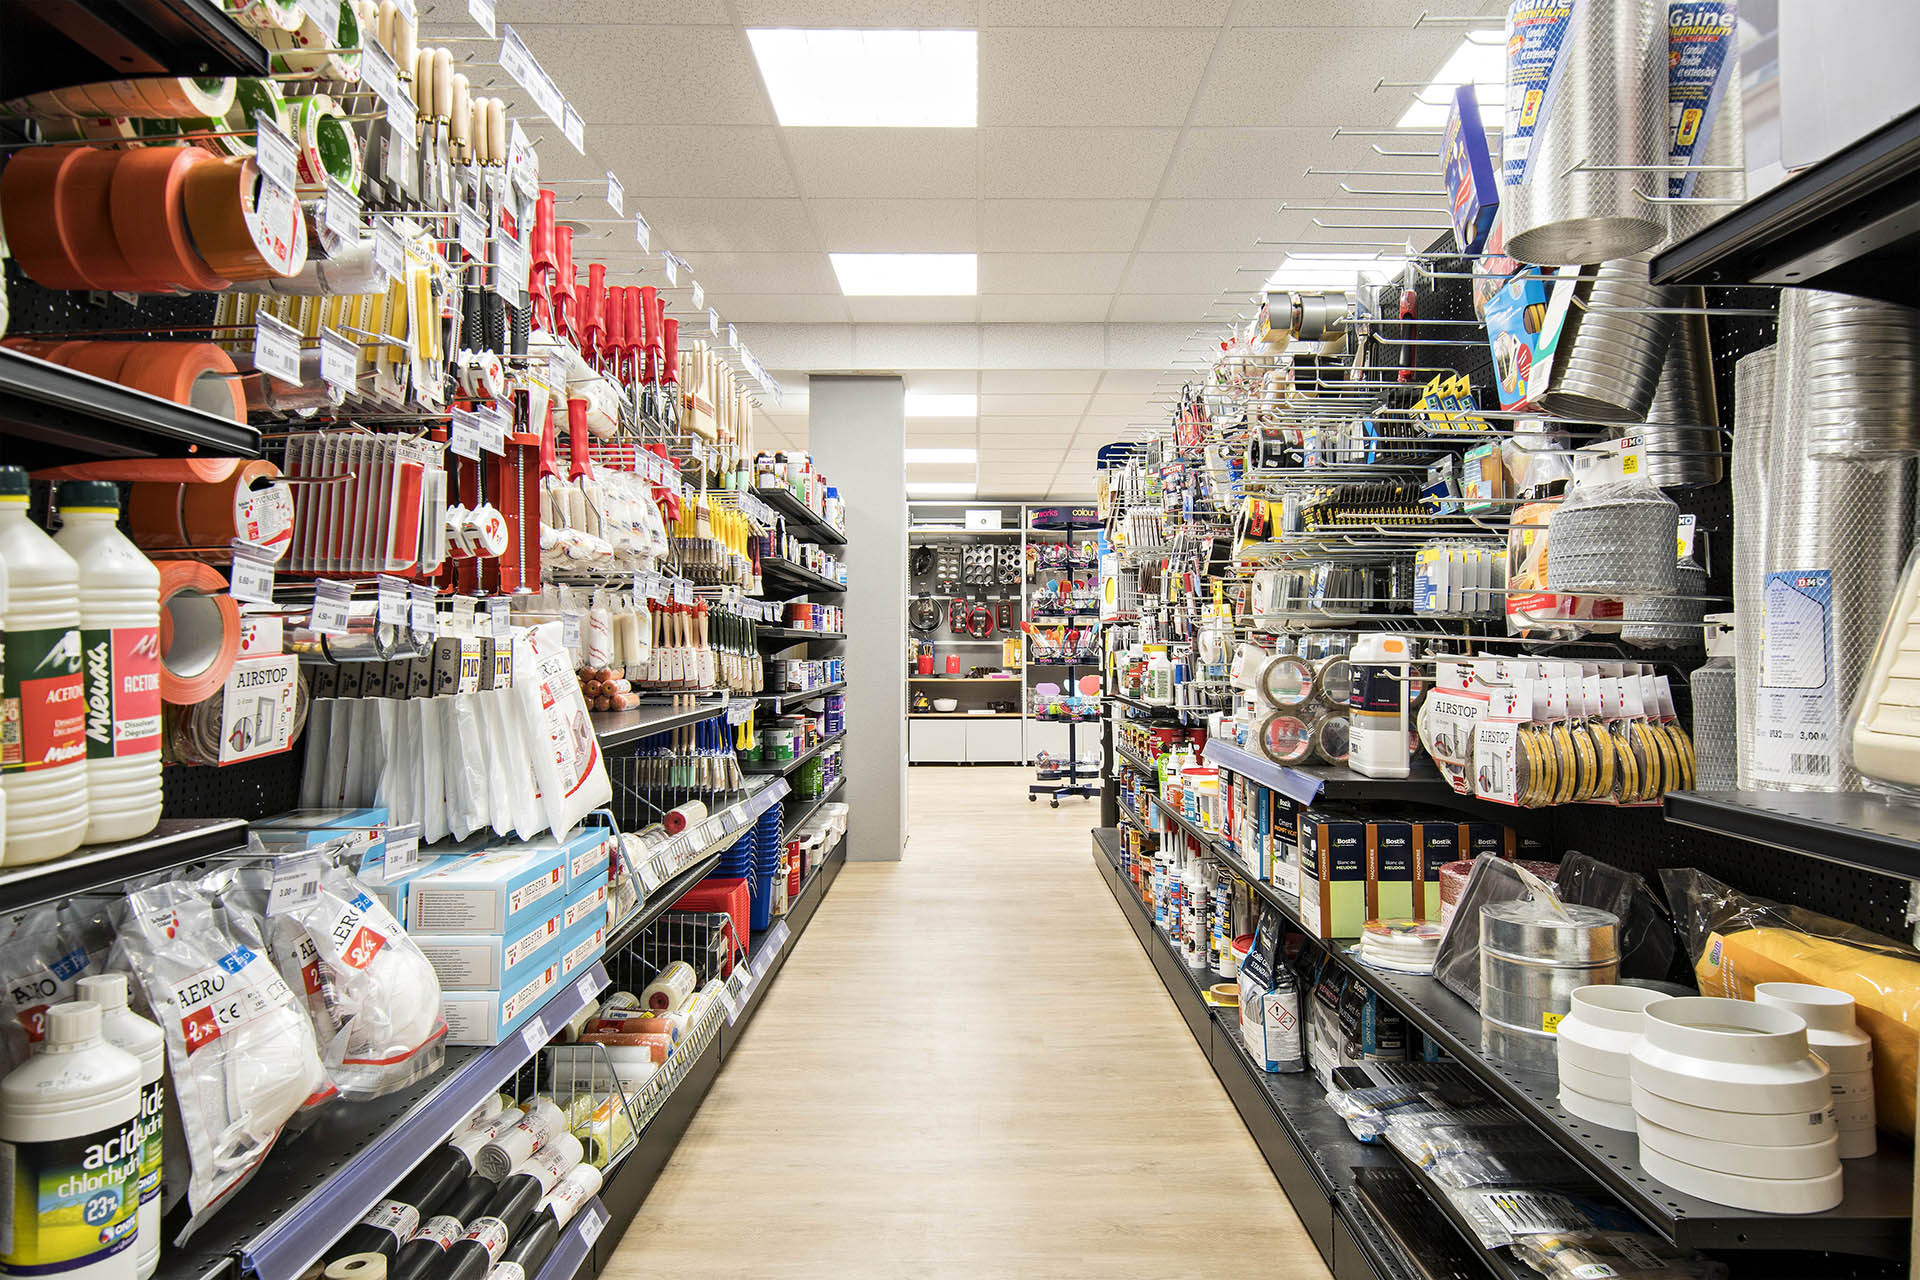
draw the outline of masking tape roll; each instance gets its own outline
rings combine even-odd
[[[239,650],[240,618],[237,604],[227,593],[228,581],[212,567],[196,561],[154,561],[161,575],[160,600],[160,688],[163,701],[178,705],[198,704],[218,692],[231,670]]]
[[[28,149],[15,155],[0,174],[0,213],[8,230],[8,252],[32,280],[48,288],[73,290],[92,288],[82,264],[89,249],[63,215],[70,198],[66,195],[91,149],[71,145]]]
[[[211,140],[214,150],[233,156],[250,156],[254,154],[258,114],[266,113],[284,128],[287,120],[287,108],[283,92],[276,81],[262,78],[244,78],[236,82],[233,102],[221,118],[208,132],[225,132],[233,135]]]
[[[324,1272],[325,1280],[386,1280],[388,1260],[385,1255],[377,1252],[364,1252],[347,1255],[328,1263]]]
[[[278,558],[290,542],[293,509],[289,487],[279,481],[280,469],[270,462],[256,460],[245,463],[220,482],[184,485],[182,507],[185,532],[190,546],[225,545],[237,537],[274,550]]]
[[[184,187],[186,218],[195,249],[213,271],[233,281],[295,275],[305,263],[307,248],[305,225],[297,200],[267,196],[272,184],[264,182],[253,160],[230,157],[191,169]]]
[[[691,966],[683,961],[675,961],[664,969],[641,993],[642,1006],[656,1013],[677,1011],[683,1007],[692,996],[697,984],[697,975]]]
[[[123,155],[113,174],[109,205],[114,238],[130,269],[162,289],[221,290],[231,283],[207,266],[193,246],[185,215],[184,190],[189,174],[202,165],[215,162],[212,154],[195,146],[145,148]]]
[[[663,815],[662,824],[669,834],[677,835],[691,826],[705,820],[708,815],[708,810],[704,803],[696,800],[681,805]]]
[[[223,349],[211,343],[142,343],[139,350],[129,356],[119,375],[122,382],[139,390],[234,421],[246,422],[245,399],[237,378],[230,376],[236,372],[233,361]]]
[[[322,186],[330,176],[351,192],[359,192],[362,176],[362,162],[358,143],[337,103],[329,95],[315,94],[290,103],[289,129],[296,148],[299,181],[305,185]]]

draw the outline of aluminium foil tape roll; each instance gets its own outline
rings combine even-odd
[[[1692,737],[1696,758],[1696,789],[1703,791],[1734,790],[1738,785],[1737,663],[1717,662],[1706,665],[1692,673],[1689,681],[1692,697],[1693,720]]]
[[[1594,278],[1577,285],[1554,358],[1553,371],[1547,391],[1541,397],[1542,407],[1555,416],[1613,422],[1641,422],[1651,407],[1672,340],[1675,317],[1655,310],[1680,305],[1684,291],[1650,284],[1648,259],[1645,255],[1605,261],[1589,269]]]
[[[1733,558],[1736,675],[1737,781],[1741,790],[1754,787],[1751,756],[1760,669],[1764,596],[1764,564],[1768,535],[1768,473],[1774,424],[1774,394],[1776,374],[1776,347],[1764,347],[1741,358],[1735,366],[1734,436],[1731,447],[1732,496],[1734,521]]]
[[[1675,316],[1672,337],[1644,426],[1625,429],[1642,441],[1643,468],[1649,479],[1662,488],[1690,488],[1718,484],[1724,472],[1711,347],[1705,314]],[[1703,290],[1690,289],[1679,292],[1679,305],[1703,309],[1705,301]]]
[[[1912,459],[1836,460],[1808,456],[1812,371],[1799,354],[1822,301],[1816,291],[1783,288],[1778,349],[1787,357],[1776,360],[1775,427],[1769,463],[1765,573],[1798,575],[1825,570],[1831,573],[1830,626],[1799,627],[1792,635],[1770,615],[1776,606],[1806,612],[1809,594],[1786,584],[1771,592],[1762,581],[1762,671],[1821,669],[1833,685],[1824,710],[1813,710],[1792,677],[1782,681],[1784,695],[1762,686],[1756,708],[1756,739],[1789,732],[1804,745],[1810,717],[1830,736],[1826,750],[1804,751],[1787,760],[1756,761],[1754,785],[1763,789],[1803,791],[1860,790],[1860,775],[1835,756],[1840,731],[1896,594],[1898,577],[1912,544],[1915,510],[1914,465]],[[1832,653],[1808,652],[1805,644],[1819,645],[1831,633]]]
[[[1806,320],[1792,356],[1806,367],[1806,448],[1809,456],[1830,460],[1889,458],[1920,454],[1920,310],[1868,298],[1821,291],[1807,291]]]
[[[1667,125],[1668,70],[1667,3],[1663,0],[1585,0],[1566,7],[1514,1],[1507,14],[1509,98],[1504,136],[1503,207],[1507,252],[1520,261],[1544,265],[1581,265],[1629,256],[1652,248],[1667,234],[1666,207],[1649,199],[1662,193],[1669,145]]]
[[[1697,646],[1701,640],[1708,575],[1704,569],[1688,560],[1676,567],[1676,593],[1668,596],[1639,596],[1624,602],[1621,636],[1623,642],[1643,648],[1667,648]]]

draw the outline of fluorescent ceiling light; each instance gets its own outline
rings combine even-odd
[[[1295,252],[1289,254],[1264,287],[1271,290],[1353,289],[1362,276],[1370,283],[1378,283],[1399,274],[1406,265],[1406,258],[1366,254]]]
[[[977,489],[977,482],[918,482],[908,481],[905,487],[909,496],[926,497],[956,497],[969,498],[975,496]]]
[[[1415,100],[1396,122],[1395,128],[1443,128],[1448,121],[1456,89],[1463,84],[1473,84],[1484,125],[1500,128],[1505,114],[1507,45],[1503,30],[1470,31],[1435,75],[1434,80],[1416,92]]]
[[[969,253],[830,253],[829,256],[845,296],[971,296],[977,294],[977,256]]]
[[[977,127],[977,32],[967,30],[748,29],[747,35],[781,126],[844,127]]]
[[[977,416],[978,400],[976,394],[932,393],[906,391],[904,411],[907,418],[969,418]]]
[[[907,464],[937,464],[950,463],[965,464],[977,462],[977,450],[972,448],[910,448],[904,449],[904,459]]]

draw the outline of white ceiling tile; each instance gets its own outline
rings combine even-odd
[[[822,198],[972,198],[976,191],[977,129],[868,129],[796,128],[787,130],[785,139],[793,157],[793,167],[807,195]]]
[[[1128,393],[1148,394],[1157,389],[1169,375],[1157,370],[1131,370],[1111,369],[1102,373],[1097,390],[1103,394]]]
[[[1050,394],[1073,393],[1090,393],[1095,390],[1102,376],[1100,370],[986,370],[980,376],[980,388],[983,393],[1013,394],[1028,393]]]
[[[1035,393],[983,394],[980,398],[980,410],[982,414],[1006,415],[1013,414],[1077,415],[1084,411],[1088,397],[1086,393],[1055,393]]]
[[[938,367],[973,370],[980,367],[979,330],[974,325],[902,324],[858,325],[854,330],[852,367],[875,370]]]
[[[853,320],[861,324],[946,324],[972,322],[978,318],[978,299],[971,297],[851,297],[844,300]]]
[[[1209,314],[1215,299],[1214,294],[1120,294],[1112,298],[1111,319],[1116,322],[1137,323],[1198,323]]]
[[[950,423],[938,429],[923,427],[922,423],[928,421],[908,419],[906,434],[906,446],[921,448],[970,448],[976,445],[977,433],[970,423],[962,430],[956,430]]]
[[[723,125],[774,124],[773,112],[744,35],[731,27],[688,25],[654,26],[616,25],[516,26],[529,49],[555,79],[586,124],[589,154],[598,150],[597,125],[678,124]]]
[[[589,133],[589,159],[578,158],[568,146],[549,144],[541,149],[542,178],[601,177],[609,167],[622,179],[627,207],[645,212],[652,197],[721,196],[783,197],[799,195],[772,126],[659,125],[643,128],[608,128]]]
[[[981,465],[995,464],[1002,466],[1031,466],[1041,463],[1049,463],[1057,466],[1064,458],[1064,451],[1060,446],[1051,448],[989,449],[981,451]]]
[[[938,394],[973,394],[979,390],[979,373],[972,369],[956,370],[936,369],[932,370],[912,370],[904,374],[905,387],[908,391]]]
[[[1123,120],[1135,126],[1178,125],[1185,120],[1217,35],[1213,30],[1081,28],[984,29],[979,35],[981,125],[987,126],[1058,124],[1096,126]]]
[[[983,26],[1038,26],[1197,27],[1216,26],[1226,19],[1231,0],[1038,0],[980,0],[980,21]]]
[[[756,356],[773,367],[788,369],[832,370],[853,368],[852,343],[853,326],[846,324],[775,322],[755,322],[742,336]],[[723,318],[730,313],[722,310]]]
[[[925,28],[973,28],[979,24],[977,0],[737,0],[740,23],[747,27],[795,27],[904,29]]]
[[[1307,216],[1302,213],[1280,211],[1277,199],[1169,199],[1155,202],[1139,247],[1143,252],[1189,252],[1203,250],[1223,251],[1255,248],[1256,240],[1288,237]]]
[[[765,294],[749,293],[727,294],[709,292],[708,303],[719,311],[724,323],[745,324],[751,322],[790,324],[842,324],[849,319],[845,299],[837,294]],[[781,377],[782,386],[787,385],[790,379]]]
[[[1303,22],[1298,0],[1246,0],[1235,15],[1236,27],[1270,25],[1293,27],[1306,25],[1332,27],[1380,26],[1412,29],[1422,13],[1437,12],[1430,0],[1344,0],[1340,5],[1315,5],[1310,22]],[[1455,0],[1444,11],[1451,15],[1504,15],[1507,7],[1505,0]]]
[[[981,466],[978,483],[981,494],[1003,494],[1025,496],[1045,493],[1058,467],[1054,461],[1037,460],[1037,465],[1021,462],[1012,462],[996,467]]]
[[[1147,198],[1155,194],[1179,133],[1176,129],[1026,127],[980,129],[984,153],[982,194],[989,198]]]
[[[1032,294],[984,295],[979,299],[981,319],[987,323],[1058,323],[1095,322],[1105,320],[1110,299],[1108,293],[1094,294]]]
[[[1097,324],[1015,325],[986,326],[981,337],[981,367],[1034,369],[1095,367],[1106,364],[1104,327]]]
[[[658,240],[683,255],[703,251],[748,252],[803,252],[823,249],[807,219],[805,206],[797,199],[650,197],[640,206],[629,191],[625,202],[629,216],[636,211],[644,215]],[[635,238],[631,226],[613,228],[620,241],[631,242]],[[602,207],[593,210],[596,217],[605,217],[609,211]],[[601,192],[593,192],[591,199],[598,202]]]
[[[1391,39],[1366,38],[1341,28],[1288,26],[1236,29],[1223,46],[1211,74],[1194,105],[1193,125],[1323,125],[1390,127],[1412,99],[1413,89],[1374,88],[1380,80],[1426,82],[1463,38],[1459,27],[1433,25],[1394,33]],[[1285,93],[1248,93],[1247,85],[1269,83],[1277,67],[1289,68]]]
[[[604,0],[496,0],[495,13],[497,22],[512,23],[519,31],[540,24],[572,25],[605,23],[611,14],[617,14],[621,22],[636,25],[676,25],[697,24],[731,26],[735,23],[727,0],[626,0],[616,9],[611,10]],[[548,67],[557,74],[561,68]]]
[[[1091,396],[1087,409],[1088,417],[1104,417],[1125,418],[1129,421],[1136,420],[1144,409],[1167,393],[1160,392],[1111,394],[1103,392]]]
[[[1302,198],[1337,194],[1338,177],[1303,174],[1306,167],[1384,170],[1412,169],[1413,164],[1403,159],[1377,156],[1367,150],[1370,138],[1333,138],[1331,126],[1190,128],[1183,137],[1168,174],[1166,197],[1201,199]],[[1381,185],[1398,187],[1411,180],[1392,179]],[[1348,178],[1356,186],[1370,179]]]
[[[1128,255],[1121,253],[998,253],[981,255],[979,262],[979,287],[982,292],[993,294],[1111,292],[1116,286],[1127,265]]]
[[[1131,252],[1135,247],[1150,204],[1144,200],[1103,200],[1081,199],[1039,200],[994,199],[984,202],[980,249],[987,251],[1008,252],[1059,252],[1082,251]]]
[[[1239,286],[1238,267],[1263,263],[1277,264],[1281,255],[1276,249],[1262,252],[1135,254],[1120,287],[1127,293],[1166,294],[1218,293]],[[1264,277],[1246,272],[1246,288],[1256,287]]]
[[[819,236],[828,252],[967,252],[978,248],[976,203],[968,199],[815,199],[808,200],[806,207],[819,229]]]
[[[1029,415],[1010,416],[1004,415],[983,415],[978,422],[983,443],[988,436],[1029,435],[1039,439],[1058,438],[1063,445],[1073,434],[1079,419],[1078,415],[1052,417]]]
[[[772,294],[838,294],[838,286],[825,255],[818,253],[725,253],[707,252],[685,255],[705,289],[715,294],[749,293]]]

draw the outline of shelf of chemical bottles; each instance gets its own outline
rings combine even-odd
[[[1767,284],[1816,288],[1873,297],[1909,306],[1920,305],[1920,108],[1916,108],[1732,210],[1710,225],[1654,256],[1651,264],[1654,283],[1686,285]]]
[[[0,433],[8,437],[0,460],[32,469],[89,460],[130,458],[259,457],[261,433],[253,427],[5,348],[0,348]]]
[[[793,595],[820,593],[843,593],[847,590],[843,584],[825,577],[795,562],[776,556],[763,556],[760,564],[763,582],[767,590]]]
[[[1116,745],[1116,754],[1136,771],[1144,775],[1151,782],[1157,783],[1158,770],[1155,765],[1121,745]]]
[[[835,778],[821,795],[813,799],[795,798],[798,804],[805,807],[793,808],[783,815],[783,837],[789,837],[809,820],[825,805],[832,802],[844,787],[846,778],[842,775]]]
[[[645,705],[628,711],[592,712],[589,718],[604,749],[623,746],[665,731],[713,718],[726,712],[730,699],[725,693],[701,693],[676,697],[667,705]]]
[[[1111,693],[1104,696],[1114,704],[1137,713],[1143,713],[1166,722],[1183,721],[1190,717],[1203,717],[1209,713],[1202,708],[1182,708],[1169,705],[1152,704],[1123,694]]]
[[[1407,778],[1372,778],[1342,766],[1320,764],[1291,766],[1279,765],[1224,739],[1210,738],[1204,750],[1207,762],[1244,776],[1305,806],[1321,799],[1391,798],[1411,802],[1473,803],[1474,797],[1457,795],[1430,765],[1416,763]]]
[[[247,824],[237,819],[163,819],[150,834],[131,840],[84,846],[59,859],[0,870],[0,911],[16,911],[38,903],[58,901],[118,884],[126,880],[214,858],[243,855],[247,848]]]
[[[773,642],[782,645],[815,640],[830,641],[844,641],[847,637],[845,632],[827,632],[808,629],[788,627],[774,623],[759,623],[755,625],[761,643]]]
[[[803,539],[838,546],[847,544],[845,533],[826,522],[823,517],[785,487],[769,486],[757,488],[752,491],[757,497],[785,517],[790,531]]]
[[[270,73],[267,50],[227,12],[219,0],[93,0],[84,6],[28,6],[36,21],[11,25],[1,71],[9,97],[130,76],[261,77]]]
[[[442,1069],[411,1085],[374,1100],[330,1103],[307,1130],[267,1157],[266,1166],[228,1200],[188,1245],[163,1251],[158,1276],[165,1280],[254,1277],[258,1280],[295,1280],[482,1102],[508,1084],[558,1030],[607,987],[609,978],[599,962],[569,980],[522,1027],[499,1044],[488,1047],[446,1047]]]
[[[1912,880],[1920,878],[1920,809],[1866,792],[1835,793],[1754,791],[1666,793],[1663,813],[1669,821],[1876,873]]]
[[[766,776],[790,774],[809,761],[817,757],[830,746],[843,740],[846,735],[844,731],[826,736],[806,752],[798,755],[793,760],[742,764],[742,770],[750,775]]]
[[[769,709],[777,715],[843,690],[848,686],[845,680],[810,690],[773,692],[757,695],[757,700],[760,705]]]
[[[1156,794],[1148,796],[1151,806],[1199,845],[1201,852],[1210,857],[1230,857],[1231,853],[1221,836],[1217,833],[1209,832]]]
[[[768,810],[791,792],[785,780],[776,778],[769,782],[756,781],[748,794],[655,849],[647,865],[634,867],[646,892],[640,907],[610,931],[608,951],[617,950],[663,915],[690,888],[711,873],[724,852]]]

